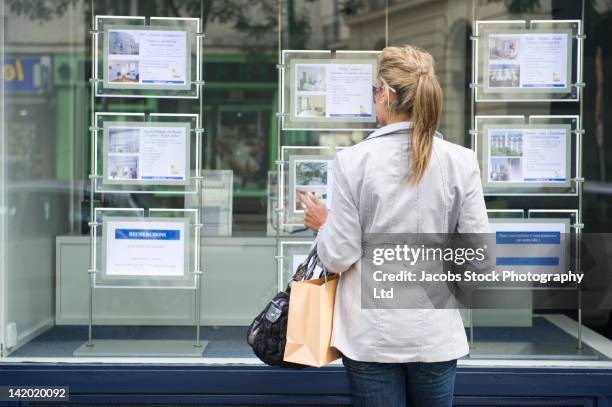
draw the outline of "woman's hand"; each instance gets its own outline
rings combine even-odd
[[[325,204],[315,196],[309,193],[298,193],[299,202],[304,210],[304,225],[317,233],[325,222],[326,222],[328,214],[328,210]]]

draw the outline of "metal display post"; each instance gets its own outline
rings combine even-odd
[[[283,71],[284,67],[282,64],[282,31],[283,27],[282,18],[282,14],[283,0],[278,0],[278,13],[277,17],[278,21],[277,29],[278,55],[277,64],[278,92],[277,101],[278,99],[277,125],[276,161],[277,171],[277,204],[274,210],[274,216],[276,216],[275,242],[277,253],[276,252],[277,270],[282,259],[280,251],[280,230],[283,225],[282,221],[284,213],[284,203],[282,191],[283,185],[281,178],[283,171],[283,162],[281,158],[282,121],[283,111],[283,101],[282,96],[283,92],[282,88],[283,84]],[[283,289],[283,287],[278,288]]]
[[[577,178],[578,208],[576,228],[576,273],[582,273],[581,262],[581,237],[583,226],[582,209],[583,211],[583,189],[584,181],[582,169],[583,145],[583,137],[584,133],[583,124],[584,94],[584,86],[578,87],[579,97],[579,115],[580,125],[578,131],[578,158],[580,162],[577,168]],[[585,0],[581,0],[581,15],[580,26],[577,37],[579,49],[579,61],[577,69],[578,85],[584,85],[583,80],[583,62],[584,42]],[[579,351],[583,349],[582,337],[583,333],[582,324],[582,292],[581,285],[578,285],[578,321],[577,348]]]
[[[95,219],[91,220],[94,215],[95,183],[95,142],[97,130],[95,120],[95,78],[97,78],[97,65],[92,62],[92,77],[90,80],[90,144],[90,172],[89,176],[90,186],[89,196],[90,202],[89,214],[90,222],[88,223],[90,231],[90,266],[88,271],[89,277],[89,292],[88,315],[88,335],[87,346],[93,347],[93,293],[95,281],[96,264],[94,243],[95,239],[96,228]],[[92,29],[91,33],[92,61],[95,61],[94,53],[97,46],[98,33],[96,29],[95,18],[95,1],[91,0],[91,24]]]
[[[196,157],[196,189],[198,196],[198,212],[195,230],[195,239],[196,243],[195,252],[196,261],[195,282],[195,302],[194,300],[195,313],[194,311],[196,337],[194,346],[198,348],[202,347],[200,336],[201,334],[201,308],[202,286],[201,238],[201,232],[203,224],[203,176],[201,172],[202,163],[200,161],[202,145],[202,140],[203,126],[202,122],[203,106],[203,95],[202,62],[199,57],[202,53],[202,41],[204,37],[203,28],[203,0],[200,0],[200,18],[198,24],[198,29],[196,34],[198,62],[197,63],[197,78],[199,90],[199,111],[196,128],[196,144],[197,148]]]

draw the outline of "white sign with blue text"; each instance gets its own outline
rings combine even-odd
[[[106,274],[110,276],[144,276],[167,277],[180,277],[185,275],[186,266],[186,250],[188,238],[188,224],[184,218],[148,218],[144,220],[128,220],[124,218],[112,219],[107,218],[104,223],[105,245]]]

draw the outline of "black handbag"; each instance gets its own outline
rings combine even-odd
[[[292,281],[298,281],[311,279],[315,269],[319,262],[315,245],[303,263],[299,265],[292,280],[288,284],[285,290],[278,293],[257,316],[250,325],[247,334],[247,341],[256,356],[267,365],[279,367],[283,367],[302,368],[307,366],[283,361],[286,342],[287,324],[288,320],[291,285]]]

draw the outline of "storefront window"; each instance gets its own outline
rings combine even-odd
[[[0,334],[2,360],[85,360],[108,357],[139,357],[188,358],[196,363],[259,363],[245,341],[246,327],[283,285],[313,240],[293,199],[301,177],[317,181],[337,150],[358,143],[377,126],[368,101],[360,106],[358,121],[334,111],[320,91],[321,77],[339,61],[358,67],[366,81],[375,75],[376,54],[384,47],[412,44],[431,52],[444,93],[444,112],[439,130],[446,140],[477,150],[475,143],[493,130],[521,129],[522,134],[552,127],[567,132],[568,169],[561,176],[569,183],[552,191],[545,186],[497,190],[495,182],[514,176],[512,157],[489,162],[488,172],[496,177],[483,179],[490,218],[554,218],[569,231],[606,232],[612,230],[612,171],[609,106],[612,102],[611,33],[612,5],[607,1],[539,0],[384,1],[364,0],[268,0],[248,1],[94,0],[56,1],[6,0],[0,3],[2,17],[0,54],[2,67],[0,170]],[[503,305],[497,310],[461,310],[472,347],[466,363],[476,360],[571,361],[579,364],[609,361],[612,332],[610,310],[583,312],[577,309],[551,311]],[[512,21],[517,21],[524,35],[554,30],[567,31],[569,70],[559,76],[569,90],[565,93],[529,94],[524,98],[495,96],[495,88],[519,88],[515,65],[473,59],[483,40],[506,35],[504,58],[513,59]],[[152,229],[166,233],[168,245],[131,247],[129,233],[149,233]],[[527,152],[520,139],[491,138],[497,152]],[[316,187],[312,190],[324,198],[329,191]],[[485,66],[489,76],[487,87],[482,81]]]

